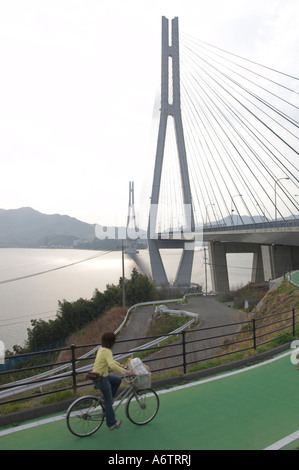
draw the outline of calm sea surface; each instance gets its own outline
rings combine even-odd
[[[122,274],[122,265],[121,252],[105,252],[84,250],[48,249],[21,249],[13,248],[7,249],[1,248],[0,253],[0,338],[4,343],[6,349],[10,349],[16,344],[23,346],[27,336],[27,328],[31,327],[30,319],[41,319],[45,320],[54,319],[58,308],[58,302],[63,300],[72,301],[82,298],[90,299],[96,288],[100,291],[104,291],[107,284],[117,284]],[[239,286],[247,283],[250,279],[250,269],[251,257],[247,255],[231,255],[228,261],[231,287]],[[192,281],[202,285],[205,290],[205,271],[203,250],[198,250],[195,255],[193,270]],[[179,259],[177,252],[173,250],[166,250],[163,257],[169,280],[173,279]],[[138,256],[138,264],[142,267],[145,274],[150,274],[149,267],[149,258],[147,250],[141,250]],[[129,278],[135,263],[130,257],[125,255],[125,276]],[[208,290],[211,290],[209,267],[207,273]]]

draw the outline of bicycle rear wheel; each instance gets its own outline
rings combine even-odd
[[[79,437],[84,437],[89,436],[96,432],[100,427],[104,420],[104,411],[102,403],[100,399],[94,396],[85,396],[78,399],[74,402],[72,404],[67,411],[66,418],[68,429],[75,435]]]
[[[157,413],[159,408],[159,398],[157,394],[154,390],[150,389],[145,389],[141,390],[134,390],[133,395],[129,399],[126,406],[126,412],[127,416],[131,422],[137,425],[143,425],[148,423],[153,420]]]

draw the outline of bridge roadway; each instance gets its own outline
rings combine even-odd
[[[299,219],[288,219],[283,221],[265,222],[247,224],[231,225],[218,225],[204,226],[196,229],[195,234],[195,240],[209,242],[216,242],[255,243],[265,245],[279,244],[291,246],[299,246]],[[169,240],[170,247],[173,240],[173,246],[181,240],[190,241],[194,240],[194,232],[186,230],[182,232],[161,233],[157,235],[158,240]]]
[[[49,416],[37,421],[6,429],[0,429],[0,450],[101,450],[101,463],[107,463],[109,458],[119,456],[134,456],[138,451],[142,451],[143,462],[142,469],[149,463],[157,451],[169,454],[191,454],[191,465],[195,463],[198,454],[190,451],[195,450],[239,450],[294,449],[299,447],[299,413],[298,390],[299,372],[290,360],[291,350],[263,363],[165,390],[159,390],[160,408],[155,420],[144,426],[135,426],[126,418],[124,408],[120,408],[117,415],[118,419],[123,419],[123,425],[112,433],[103,425],[97,433],[87,438],[77,438],[68,431],[64,414]]]
[[[203,237],[204,241],[213,241],[249,243],[256,243],[265,245],[280,244],[291,246],[299,246],[299,219],[293,219],[289,220],[272,222],[266,222],[251,224],[244,224],[220,227],[206,227],[203,232]]]

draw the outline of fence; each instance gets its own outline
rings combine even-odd
[[[137,338],[142,342],[146,339],[147,343],[135,349],[131,349],[118,354],[115,358],[120,361],[132,355],[143,354],[143,360],[150,367],[152,374],[160,374],[174,368],[185,374],[190,366],[214,359],[222,358],[237,353],[242,353],[249,350],[255,350],[259,347],[279,339],[288,342],[296,337],[299,311],[299,306],[290,310],[251,320],[237,323],[216,326],[209,328],[201,328],[172,332],[162,337]],[[0,372],[0,401],[1,405],[69,390],[75,391],[80,388],[87,385],[85,380],[86,372],[92,368],[98,345],[90,344],[69,347],[17,356],[18,360],[23,359],[27,361],[30,355],[32,361],[52,355],[57,355],[63,351],[71,351],[71,360],[59,362],[48,362],[44,364],[33,365],[22,368]],[[33,374],[37,372],[40,374],[8,383],[6,379],[11,373],[15,377],[22,374]],[[84,355],[79,358],[76,357],[76,352],[85,348],[92,351],[93,355]],[[39,389],[38,394],[27,395],[29,391]],[[55,375],[51,377],[51,371],[55,366]],[[14,356],[5,358],[7,360],[17,358]],[[58,389],[57,384],[62,381],[62,386]],[[48,369],[43,374],[39,371],[43,369]],[[123,342],[118,340],[119,345]]]

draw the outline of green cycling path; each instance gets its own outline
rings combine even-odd
[[[299,286],[299,271],[296,271],[290,274],[290,278],[291,282],[297,286]]]
[[[117,411],[117,419],[123,419],[122,427],[112,432],[103,425],[94,435],[84,438],[75,437],[68,430],[63,416],[45,417],[49,422],[40,421],[38,425],[23,429],[24,424],[15,428],[0,429],[0,450],[106,450],[110,451],[133,450],[170,450],[174,451],[193,450],[263,450],[291,435],[299,437],[299,372],[290,360],[291,350],[260,365],[256,365],[159,392],[160,408],[156,418],[150,423],[144,426],[135,426],[125,416],[124,408]],[[299,441],[294,439],[289,448],[296,448]],[[285,444],[279,448],[288,448]]]

